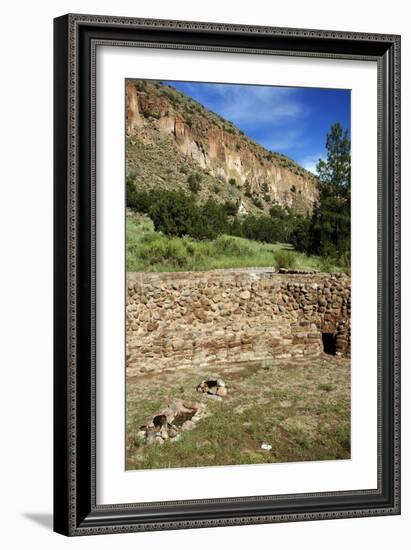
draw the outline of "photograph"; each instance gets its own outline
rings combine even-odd
[[[401,514],[400,335],[401,272],[400,267],[400,131],[401,35],[351,29],[351,18],[334,31],[315,25],[285,27],[236,23],[67,13],[54,19],[54,299],[53,460],[54,532],[75,536],[387,516]]]
[[[125,320],[126,332],[126,400],[125,469],[134,470],[347,460],[351,458],[351,91],[346,89],[138,79],[130,77],[124,80],[125,110],[124,208],[126,272]]]

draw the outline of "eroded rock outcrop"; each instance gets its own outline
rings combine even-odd
[[[174,184],[184,186],[186,170],[198,169],[203,172],[205,185],[204,196],[215,194],[220,198],[241,198],[251,210],[256,209],[256,198],[261,205],[259,209],[267,209],[274,204],[291,207],[303,212],[311,211],[318,198],[317,180],[313,175],[285,156],[268,151],[245,135],[234,125],[208,110],[195,101],[174,89],[156,82],[128,80],[126,84],[127,146],[127,162],[129,171],[137,170],[141,183],[150,186]]]

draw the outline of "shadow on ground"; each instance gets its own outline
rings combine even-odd
[[[44,513],[45,514],[39,513],[23,513],[22,516],[30,520],[44,528],[51,530],[53,529],[53,518],[52,514]]]

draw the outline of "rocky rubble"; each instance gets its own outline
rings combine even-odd
[[[224,381],[219,378],[209,378],[202,381],[197,387],[197,392],[204,393],[210,398],[216,400],[220,400],[227,395],[227,389]]]
[[[181,433],[194,428],[196,424],[205,414],[205,404],[178,400],[169,405],[141,427],[137,437],[148,444],[163,444],[166,440],[177,441],[180,439]]]

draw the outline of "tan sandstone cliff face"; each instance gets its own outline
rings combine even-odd
[[[137,140],[149,147],[158,141],[158,134],[170,143],[187,159],[194,163],[207,174],[224,183],[234,180],[237,188],[243,193],[248,189],[253,196],[263,200],[265,209],[276,203],[285,206],[295,207],[301,211],[311,211],[318,198],[317,182],[314,176],[284,156],[269,152],[246,136],[229,122],[210,112],[183,94],[158,83],[128,80],[126,84],[126,106],[127,134],[130,139]]]

